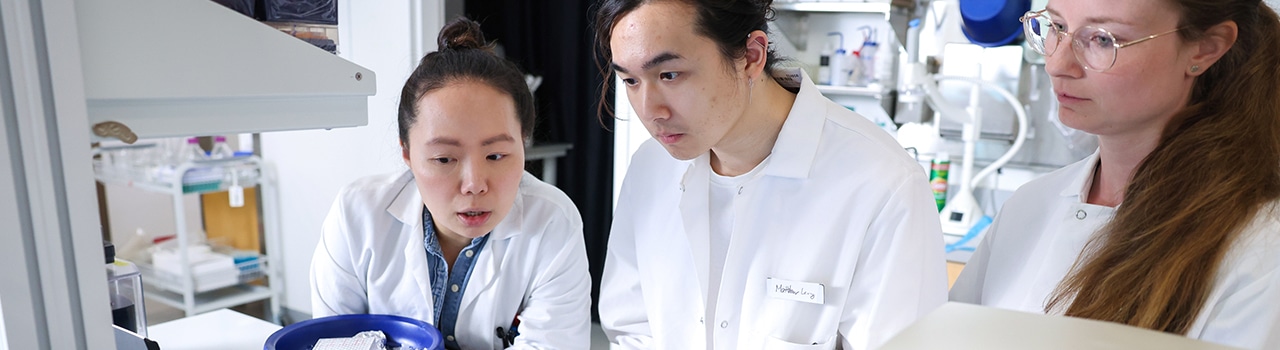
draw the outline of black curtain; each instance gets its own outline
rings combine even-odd
[[[593,32],[591,28],[593,0],[530,1],[526,0],[466,0],[464,14],[480,23],[488,39],[500,44],[506,57],[516,62],[525,72],[543,77],[542,83],[535,93],[539,119],[534,132],[534,143],[571,143],[573,147],[566,156],[558,160],[556,183],[576,204],[583,218],[585,240],[592,278],[593,319],[598,319],[596,305],[612,214],[613,166],[613,119],[597,117],[597,104],[601,98],[600,89],[602,79],[596,67]],[[541,167],[534,166],[529,169],[536,174]],[[612,93],[607,98],[611,103]]]

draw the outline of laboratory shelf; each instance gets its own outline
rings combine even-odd
[[[239,284],[194,295],[194,305],[187,314],[193,315],[244,304],[256,301],[271,299],[274,293],[271,288],[250,284]],[[144,283],[144,297],[153,300],[158,301],[169,306],[180,309],[188,309],[185,303],[183,294],[162,289]]]
[[[194,289],[197,294],[231,285],[249,283],[260,279],[266,275],[266,256],[258,255],[251,260],[247,260],[234,264],[236,276],[234,280],[223,279],[219,280],[217,275],[218,271],[214,273],[195,276],[195,282]],[[181,274],[176,274],[171,271],[167,272],[156,268],[152,263],[140,262],[136,264],[143,276],[144,283],[150,284],[158,288],[177,293],[181,293],[184,288]],[[224,273],[230,271],[220,271]]]
[[[171,192],[180,189],[183,194],[199,194],[226,191],[233,185],[244,187],[255,187],[261,182],[260,161],[257,157],[249,156],[231,158],[194,161],[176,165],[157,165],[144,167],[122,166],[114,166],[101,159],[94,160],[95,179],[104,183],[133,187],[153,192]],[[178,173],[182,176],[181,180],[177,179]]]
[[[859,13],[875,13],[884,14],[889,12],[891,7],[889,2],[801,2],[773,3],[774,10],[784,11],[807,12]]]
[[[163,243],[175,252],[176,259],[165,262],[167,269],[158,269],[149,261],[136,262],[143,273],[145,297],[183,310],[187,316],[261,300],[268,300],[273,317],[280,315],[280,299],[283,295],[279,268],[269,263],[267,257],[280,255],[278,212],[279,202],[275,192],[274,173],[256,155],[191,161],[176,164],[150,162],[144,154],[154,145],[129,146],[103,147],[94,151],[101,156],[94,160],[95,178],[102,183],[126,186],[171,196],[174,208],[175,236],[172,241]],[[201,264],[189,249],[202,243],[201,237],[193,237],[187,230],[184,196],[230,190],[232,199],[238,196],[233,193],[255,186],[259,188],[262,208],[263,247],[267,253],[237,251],[215,247],[210,248],[231,257],[237,271],[234,281],[230,278],[231,269],[216,270],[210,278],[206,267],[196,270],[193,265]],[[254,284],[264,277],[266,286]]]

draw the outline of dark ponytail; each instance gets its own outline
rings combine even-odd
[[[452,21],[442,29],[437,40],[439,51],[430,53],[423,57],[402,88],[398,113],[399,136],[403,146],[409,147],[408,131],[416,122],[418,100],[427,93],[459,81],[474,81],[486,84],[510,96],[514,103],[523,138],[531,138],[535,115],[533,97],[519,68],[513,63],[493,53],[493,44],[486,41],[478,22],[461,17]]]

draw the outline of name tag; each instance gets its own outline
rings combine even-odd
[[[824,286],[819,283],[815,283],[790,281],[773,278],[767,278],[767,295],[773,298],[783,299],[816,304],[824,304]]]

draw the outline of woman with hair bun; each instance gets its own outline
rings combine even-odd
[[[534,127],[534,99],[516,65],[492,53],[477,23],[461,17],[447,25],[439,34],[439,51],[426,55],[402,87],[399,108],[399,140],[406,171],[361,179],[342,189],[325,221],[312,263],[312,313],[317,317],[345,314],[393,314],[427,321],[442,331],[447,349],[586,349],[589,344],[591,289],[580,215],[566,194],[524,172],[524,146]]]

